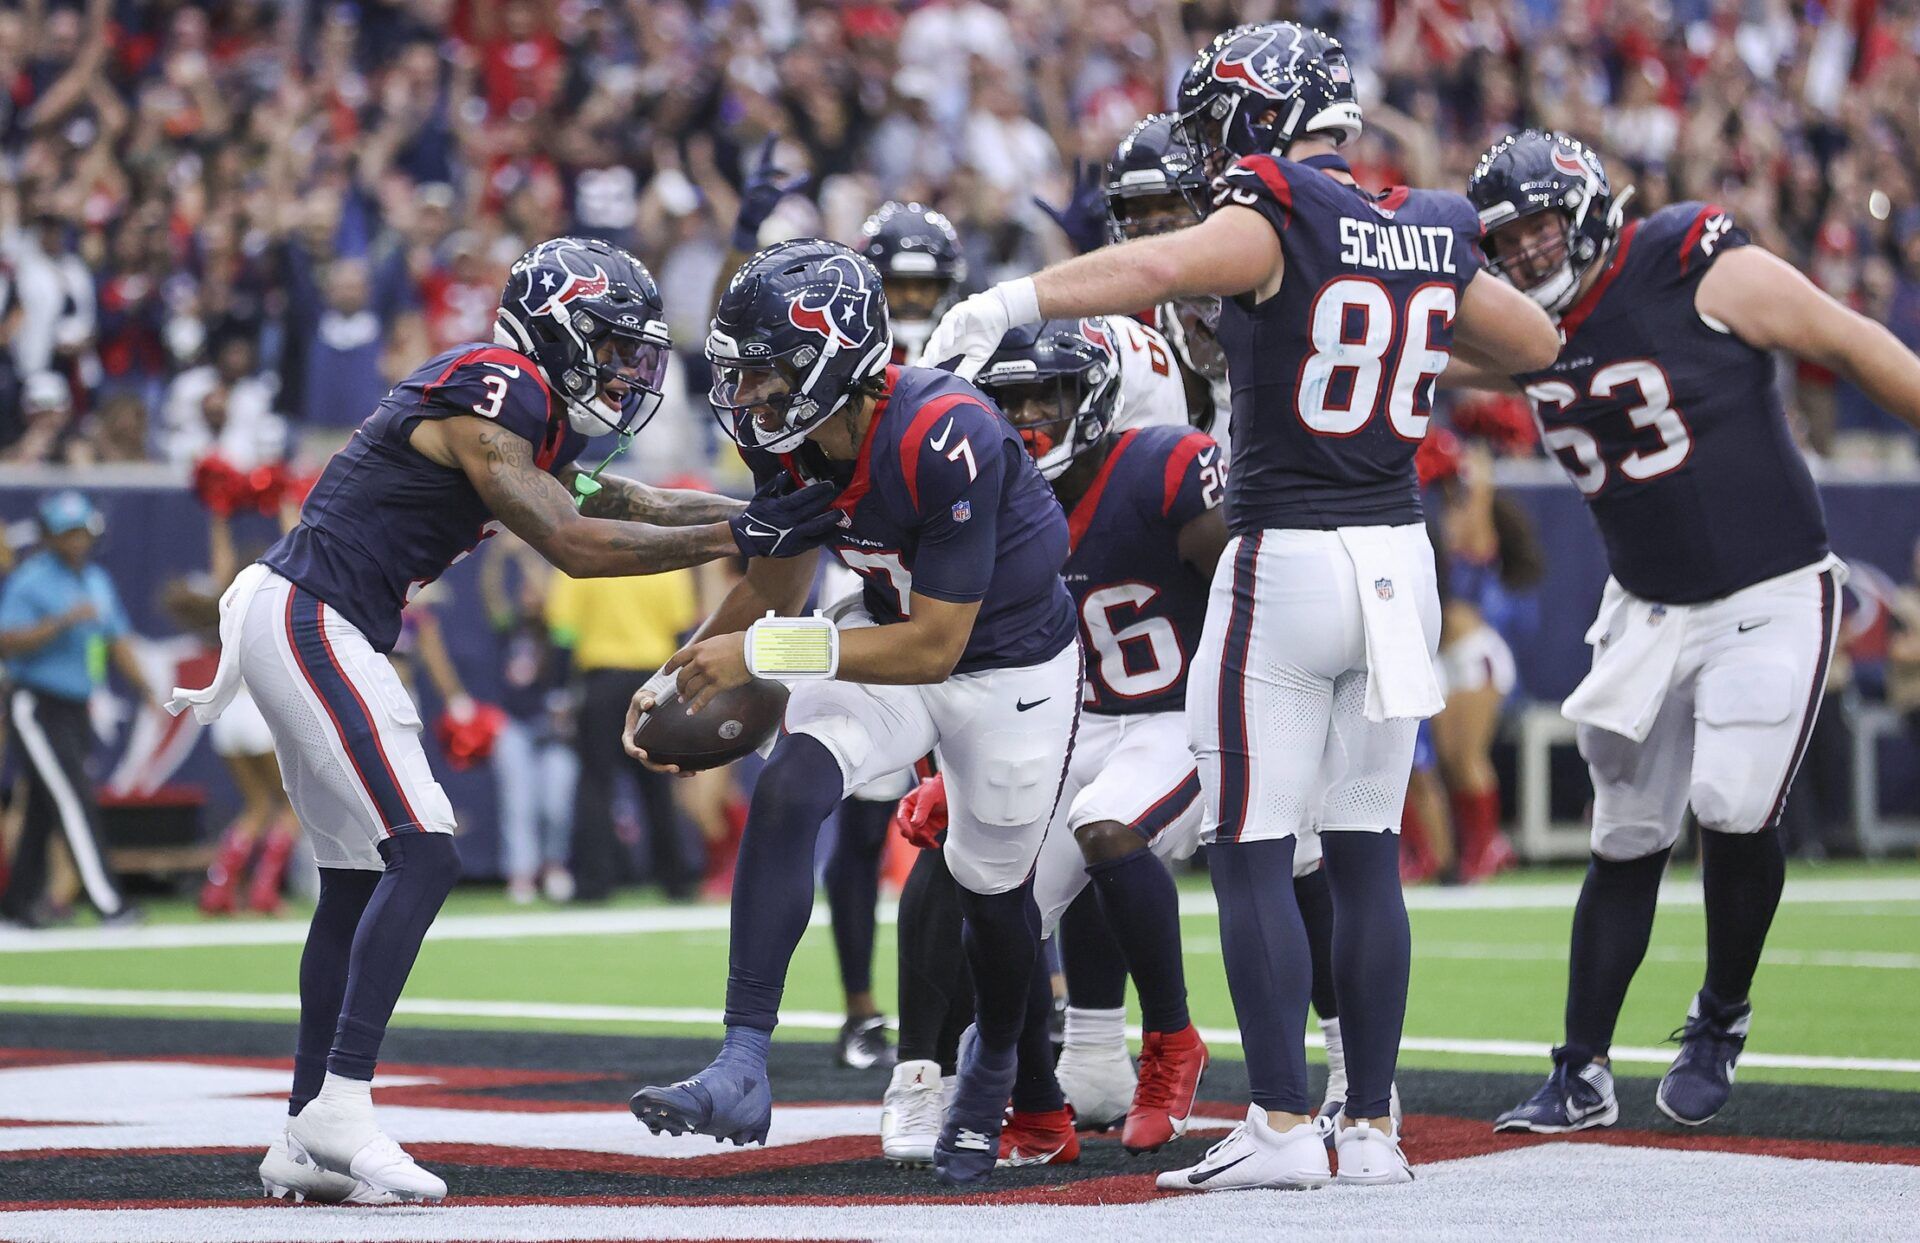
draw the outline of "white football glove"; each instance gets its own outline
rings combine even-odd
[[[1037,294],[1031,277],[1000,283],[979,294],[967,297],[950,309],[934,329],[918,361],[919,366],[937,367],[958,358],[951,371],[970,382],[988,362],[1004,334],[1014,326],[1040,322]]]

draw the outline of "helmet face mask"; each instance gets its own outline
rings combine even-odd
[[[1123,138],[1108,162],[1103,192],[1107,214],[1109,238],[1117,242],[1176,230],[1204,219],[1210,198],[1209,177],[1173,114],[1165,112],[1147,117]]]
[[[1110,428],[1118,396],[1119,371],[1109,354],[1075,321],[1053,321],[1012,330],[975,381],[993,399],[1020,435],[1043,477],[1051,481],[1060,477],[1082,454],[1103,442]]]
[[[888,201],[862,224],[862,239],[854,249],[877,269],[884,283],[893,336],[909,355],[917,354],[929,338],[939,319],[959,300],[968,269],[957,231],[945,216],[918,203]]]
[[[1117,242],[1173,232],[1199,222],[1204,216],[1185,195],[1176,193],[1141,193],[1111,199],[1108,206],[1111,231]]]
[[[1619,232],[1625,204],[1633,193],[1631,186],[1614,196],[1599,157],[1582,143],[1555,133],[1527,129],[1498,141],[1482,157],[1469,180],[1468,195],[1480,216],[1490,268],[1551,314],[1562,313],[1577,298],[1584,276],[1607,256]]]
[[[672,348],[657,287],[643,264],[628,251],[596,239],[556,238],[534,247],[512,265],[496,316],[495,341],[529,356],[541,370],[574,431],[587,436],[637,433],[658,409]]]
[[[845,246],[813,238],[779,243],[756,254],[737,272],[719,301],[706,344],[706,355],[716,368],[709,398],[724,431],[741,446],[773,453],[793,453],[813,431],[883,375],[893,347],[882,280],[871,264]]]

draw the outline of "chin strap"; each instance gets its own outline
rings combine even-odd
[[[601,462],[590,471],[583,473],[576,473],[573,480],[575,509],[581,508],[587,500],[602,491],[604,486],[598,477],[614,459],[624,453],[629,448],[635,433],[628,431],[620,433],[615,447]]]

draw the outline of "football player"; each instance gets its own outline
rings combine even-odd
[[[1429,422],[1432,386],[1456,341],[1528,368],[1548,365],[1559,346],[1551,323],[1536,305],[1481,270],[1478,218],[1463,196],[1400,187],[1378,196],[1359,190],[1337,148],[1362,126],[1345,55],[1337,41],[1304,26],[1278,21],[1230,30],[1201,53],[1180,84],[1180,123],[1208,167],[1222,170],[1209,216],[1197,226],[1100,250],[964,300],[938,326],[925,355],[975,374],[1011,326],[1160,304],[1177,297],[1220,295],[1221,337],[1233,382],[1233,459],[1224,502],[1233,538],[1214,578],[1204,633],[1188,674],[1187,721],[1206,803],[1202,831],[1220,910],[1222,945],[1254,1096],[1245,1122],[1191,1168],[1160,1175],[1162,1188],[1315,1187],[1331,1180],[1328,1152],[1311,1121],[1303,1043],[1311,960],[1291,881],[1297,837],[1318,827],[1335,906],[1333,976],[1339,997],[1350,1092],[1336,1141],[1341,1182],[1373,1185],[1412,1178],[1388,1110],[1406,995],[1410,939],[1398,873],[1398,829],[1418,720],[1441,704],[1432,661],[1439,628],[1433,553],[1422,521],[1411,458]]]
[[[706,347],[716,373],[711,398],[765,490],[831,480],[843,526],[821,540],[864,579],[863,606],[835,626],[824,617],[796,623],[829,652],[828,677],[795,682],[779,738],[755,787],[735,878],[725,1043],[712,1065],[684,1082],[636,1092],[631,1108],[653,1130],[765,1142],[772,1113],[766,1062],[788,964],[811,913],[813,847],[823,821],[851,790],[936,752],[952,803],[945,858],[959,886],[966,950],[976,987],[976,1024],[961,1042],[957,1088],[932,1156],[936,1175],[952,1185],[975,1182],[991,1173],[1016,1066],[1016,1047],[1040,941],[1030,873],[1059,793],[1079,716],[1082,670],[1072,602],[1058,576],[1068,550],[1067,521],[1017,435],[975,387],[943,371],[892,367],[887,307],[878,270],[845,245],[806,239],[765,249],[736,273],[718,307]],[[690,644],[664,666],[690,711],[752,676],[793,676],[768,654],[766,613],[795,614],[804,604],[813,566],[796,560],[772,568],[756,562]],[[636,694],[632,719],[653,708],[660,686]]]
[[[385,1028],[429,925],[460,873],[451,807],[420,746],[421,719],[388,660],[407,600],[503,525],[573,576],[648,574],[742,553],[756,556],[796,549],[832,524],[829,490],[762,499],[743,513],[738,502],[705,493],[658,490],[572,466],[592,435],[632,435],[656,409],[670,348],[657,287],[639,259],[605,242],[564,238],[541,243],[514,264],[499,305],[495,342],[462,345],[431,359],[392,390],[329,463],[306,500],[299,524],[238,577],[222,599],[221,664],[210,688],[177,692],[168,709],[213,721],[243,683],[270,726],[287,790],[320,867],[321,887],[300,967],[301,1012],[288,1124],[261,1164],[261,1179],[269,1194],[361,1203],[440,1200],[447,1188],[378,1129],[369,1090]]]
[[[862,224],[861,237],[854,248],[881,273],[894,339],[894,363],[908,364],[916,360],[936,322],[960,298],[968,267],[958,234],[946,215],[918,204],[887,201]]]
[[[1173,113],[1158,113],[1141,120],[1118,145],[1108,164],[1104,192],[1110,238],[1117,243],[1191,227],[1204,218],[1210,198],[1209,180],[1196,153],[1187,142]],[[1151,320],[1173,347],[1185,388],[1191,424],[1219,440],[1224,454],[1232,398],[1218,335],[1220,298],[1210,295],[1175,298],[1152,309]]]
[[[1542,1090],[1497,1119],[1496,1129],[1556,1133],[1612,1124],[1619,1114],[1606,1059],[1621,1004],[1648,944],[1661,877],[1689,806],[1700,826],[1706,925],[1706,974],[1677,1036],[1682,1048],[1657,1090],[1658,1108],[1683,1125],[1704,1124],[1725,1105],[1751,1022],[1750,987],[1783,883],[1784,857],[1776,826],[1816,717],[1838,628],[1844,567],[1830,552],[1819,495],[1787,425],[1770,352],[1780,349],[1839,374],[1882,408],[1920,426],[1920,362],[1883,327],[1833,301],[1790,265],[1755,245],[1727,210],[1704,202],[1677,203],[1627,225],[1598,155],[1559,135],[1525,130],[1492,146],[1469,181],[1493,267],[1557,319],[1565,344],[1552,364],[1531,368],[1497,352],[1462,351],[1446,382],[1522,389],[1532,401],[1544,438],[1586,500],[1605,544],[1611,575],[1588,639],[1595,646],[1591,672],[1565,703],[1594,784],[1592,855],[1574,915],[1564,1038]]]

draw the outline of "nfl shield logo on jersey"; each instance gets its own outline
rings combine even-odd
[[[971,517],[971,507],[970,500],[963,499],[954,503],[951,509],[951,515],[954,522],[961,523],[969,521]]]
[[[1394,587],[1391,579],[1383,577],[1375,580],[1374,588],[1379,598],[1384,601],[1391,601],[1394,597]]]

